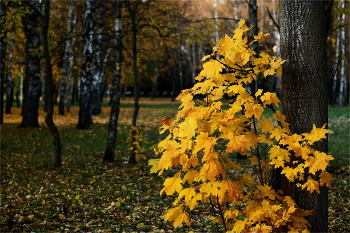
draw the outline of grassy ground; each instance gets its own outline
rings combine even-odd
[[[109,107],[104,107],[101,115],[94,117],[94,123],[90,130],[76,130],[78,108],[73,107],[72,112],[63,116],[54,116],[61,135],[63,150],[63,165],[59,170],[53,167],[53,155],[52,140],[48,130],[44,123],[44,115],[41,111],[39,120],[42,127],[35,129],[21,129],[17,127],[21,119],[19,109],[14,109],[13,114],[5,116],[5,124],[1,126],[1,213],[0,232],[11,231],[56,232],[137,232],[163,231],[168,232],[173,230],[172,226],[161,219],[162,212],[171,205],[171,198],[160,197],[159,192],[162,187],[163,177],[149,174],[147,160],[153,156],[149,148],[163,137],[157,133],[156,122],[160,119],[174,115],[178,105],[168,102],[162,105],[158,102],[142,101],[139,122],[144,128],[143,134],[147,142],[143,143],[145,151],[143,155],[138,158],[139,164],[132,166],[126,164],[129,146],[127,142],[131,120],[132,110],[129,102],[123,101],[118,131],[116,164],[101,164],[107,133]],[[329,128],[334,131],[329,137],[329,150],[336,159],[332,164],[330,171],[334,177],[333,186],[329,193],[330,206],[329,223],[331,232],[350,232],[349,194],[349,178],[350,118],[348,109],[329,109]],[[204,210],[200,215],[201,219],[192,219],[193,224],[192,228],[181,228],[182,231],[210,231],[215,230],[205,216],[209,214]]]

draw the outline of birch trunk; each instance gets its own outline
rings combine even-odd
[[[340,74],[339,93],[339,98],[338,107],[343,107],[345,102],[346,92],[347,87],[346,68],[345,60],[341,58],[339,66],[340,70]],[[346,51],[346,40],[345,29],[343,26],[338,33],[339,46],[339,50],[344,54],[343,57],[345,57]],[[344,13],[340,15],[339,20],[339,24],[343,24],[345,20],[345,15]],[[344,0],[340,0],[341,6],[339,7],[344,8]]]
[[[92,123],[91,100],[91,91],[92,71],[91,66],[93,58],[93,39],[94,17],[93,11],[94,9],[94,0],[86,0],[86,8],[85,17],[86,21],[85,24],[85,28],[84,43],[85,41],[84,50],[84,58],[83,62],[81,75],[80,80],[79,116],[77,127],[77,129],[88,129]]]
[[[117,130],[119,114],[120,110],[120,82],[121,78],[122,56],[122,38],[121,34],[122,26],[122,15],[121,10],[122,4],[122,0],[116,0],[116,9],[115,28],[115,32],[114,30],[115,36],[115,67],[113,75],[112,86],[113,86],[111,104],[112,102],[110,117],[107,142],[105,151],[104,153],[103,162],[110,162],[110,163],[114,161],[115,150],[116,146]]]
[[[282,107],[287,121],[290,125],[291,132],[299,134],[310,132],[314,123],[317,127],[321,127],[328,122],[328,103],[327,98],[328,94],[327,71],[326,41],[327,31],[327,22],[326,1],[319,1],[307,0],[303,1],[291,0],[280,0],[279,7],[280,11],[281,41],[281,57],[287,61],[284,65],[282,80],[283,92],[283,98]],[[326,187],[322,185],[320,194],[315,192],[311,193],[296,187],[295,183],[288,182],[286,178],[282,176],[281,185],[284,194],[292,197],[300,208],[314,210],[313,215],[307,218],[311,225],[310,232],[328,232],[328,196]],[[315,149],[323,152],[327,152],[327,139],[314,145]]]

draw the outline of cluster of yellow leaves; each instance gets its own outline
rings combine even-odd
[[[264,110],[272,105],[279,107],[280,101],[274,93],[264,92],[260,89],[255,92],[249,92],[246,85],[254,80],[272,75],[281,75],[283,60],[265,53],[257,55],[250,48],[251,44],[268,35],[260,32],[250,44],[245,34],[250,28],[246,26],[244,20],[240,22],[232,37],[226,36],[218,41],[218,45],[212,54],[204,57],[203,69],[195,80],[199,81],[191,88],[183,91],[177,98],[182,103],[175,119],[167,118],[157,122],[161,125],[160,134],[169,131],[169,135],[154,147],[155,153],[161,155],[160,159],[150,160],[151,172],[161,175],[165,169],[179,169],[174,176],[166,179],[161,193],[169,195],[178,194],[177,198],[173,203],[175,207],[168,210],[163,218],[174,223],[175,228],[183,223],[190,225],[189,216],[185,209],[191,210],[200,204],[216,205],[221,212],[220,216],[212,216],[213,221],[222,224],[233,232],[253,232],[257,230],[262,232],[281,231],[307,231],[308,222],[302,217],[310,214],[310,212],[299,209],[291,198],[277,193],[269,186],[271,169],[282,167],[282,172],[290,181],[299,180],[298,186],[311,192],[315,191],[319,192],[319,185],[330,185],[331,175],[324,170],[333,156],[313,150],[310,145],[326,137],[327,129],[314,127],[310,133],[301,135],[291,134],[284,116],[280,111],[275,111],[271,120],[263,116]],[[239,172],[242,168],[232,160],[232,152],[238,152],[248,157],[251,163],[260,173],[256,176]],[[229,103],[229,108],[222,108],[225,95],[235,100]],[[196,96],[205,96],[202,100]]]

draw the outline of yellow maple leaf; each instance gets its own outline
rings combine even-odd
[[[314,142],[316,142],[326,138],[326,134],[327,134],[333,131],[330,130],[325,128],[326,126],[326,124],[321,127],[322,128],[317,128],[315,124],[314,123],[313,128],[310,133],[306,133],[302,134],[311,146]]]
[[[203,177],[205,175],[206,178],[211,181],[215,180],[215,177],[219,175],[220,175],[224,178],[226,175],[226,174],[221,164],[218,160],[219,159],[211,159],[206,163],[204,164],[200,172],[200,173]]]
[[[281,173],[281,174],[285,174],[286,178],[291,182],[292,182],[296,179],[300,177],[304,172],[303,168],[304,166],[304,164],[300,164],[296,167],[298,168],[292,168],[288,166],[284,167]]]
[[[199,172],[196,170],[191,170],[187,172],[184,176],[183,181],[184,183],[187,182],[190,184],[192,184],[193,180],[197,177],[199,176]]]
[[[262,106],[261,105],[256,103],[247,102],[244,104],[245,108],[245,115],[247,118],[251,118],[254,115],[255,118],[260,119],[260,118],[262,115],[264,110]]]
[[[219,203],[221,203],[227,198],[232,202],[230,203],[235,203],[238,197],[239,198],[241,194],[241,193],[239,189],[232,181],[228,180],[223,180],[220,184],[220,189],[218,193],[219,201]]]
[[[314,157],[310,156],[308,158],[305,162],[305,166],[308,167],[309,167],[309,171],[311,174],[315,174],[318,170],[325,170],[328,165],[329,165],[329,161],[334,159],[331,155],[327,155],[327,154],[323,152],[315,151],[314,153]]]
[[[321,186],[325,184],[328,186],[326,187],[331,187],[331,182],[333,179],[330,173],[326,172],[327,171],[322,171],[321,175],[320,176],[320,184]]]
[[[175,228],[179,226],[184,222],[188,225],[190,225],[190,222],[188,213],[182,211],[182,207],[180,206],[168,210],[164,215],[162,218],[167,221],[172,221],[174,222],[173,225]]]
[[[181,178],[180,177],[180,172],[177,173],[173,176],[175,177],[167,178],[164,183],[164,187],[160,192],[161,195],[164,191],[167,195],[172,195],[175,191],[179,193],[182,189],[182,184],[183,182]]]
[[[179,127],[178,135],[175,136],[182,138],[183,137],[189,139],[190,139],[195,135],[195,131],[196,131],[198,125],[196,119],[192,118],[187,118],[181,123],[180,123],[178,127]]]
[[[231,140],[228,142],[226,146],[227,146],[226,152],[230,153],[231,152],[235,150],[241,153],[245,150],[246,146],[246,144],[250,142],[250,140],[244,135],[240,135],[238,136],[233,136]]]
[[[272,186],[264,185],[259,185],[258,188],[258,190],[260,190],[263,198],[264,197],[268,197],[270,201],[271,200],[275,200],[276,199],[276,195],[277,195],[275,191],[270,187]]]
[[[271,132],[275,127],[273,123],[273,122],[268,119],[264,117],[262,117],[261,120],[258,121],[261,128],[262,132]]]
[[[186,188],[182,190],[181,190],[178,196],[177,201],[182,201],[180,200],[184,197],[185,198],[185,202],[189,202],[196,194],[196,192],[194,188]]]
[[[158,167],[158,166],[160,159],[152,159],[148,161],[148,165],[152,166],[151,170],[150,168],[150,173],[156,173],[160,170],[162,169]]]
[[[209,137],[208,133],[200,132],[200,134],[196,137],[196,141],[198,146],[198,149],[204,149],[204,153],[203,160],[204,161],[208,160],[210,158],[210,154],[212,153],[214,149],[214,144],[215,146],[216,142],[217,139],[213,137]]]
[[[284,120],[286,120],[286,116],[282,114],[278,109],[273,115],[273,118],[277,120],[279,123],[280,121],[280,123],[284,129],[288,129],[289,128],[289,124]]]
[[[218,61],[216,60],[211,60],[203,64],[203,69],[200,73],[200,75],[205,77],[212,78],[213,78],[220,74],[224,67],[225,66]]]
[[[270,148],[269,152],[271,161],[273,159],[281,160],[280,161],[284,162],[289,162],[290,160],[290,158],[288,150],[284,149],[277,145],[274,145]]]
[[[279,107],[279,105],[280,101],[275,93],[265,92],[260,98],[262,101],[265,107],[267,105],[273,104],[278,107]]]
[[[316,181],[310,177],[308,177],[308,179],[306,183],[301,186],[303,190],[304,189],[305,189],[309,192],[312,193],[314,191],[318,192],[319,193],[320,193],[319,186],[319,182]]]
[[[231,231],[227,232],[229,233],[233,233],[244,232],[244,231],[247,221],[246,219],[242,220],[237,220],[234,224],[234,226]]]

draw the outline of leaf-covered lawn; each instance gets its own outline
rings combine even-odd
[[[72,112],[63,116],[55,116],[55,121],[59,128],[62,139],[63,153],[63,165],[60,169],[53,168],[53,149],[51,136],[43,121],[44,114],[40,111],[40,118],[41,128],[33,129],[21,129],[17,127],[21,119],[19,109],[13,109],[13,114],[5,116],[5,124],[1,126],[1,213],[0,232],[11,231],[18,232],[24,229],[28,232],[149,232],[161,231],[168,232],[175,231],[170,224],[163,221],[161,217],[165,209],[171,206],[172,200],[160,195],[164,178],[149,174],[147,159],[154,157],[149,148],[164,136],[158,135],[156,122],[161,119],[175,114],[176,108],[159,108],[141,109],[138,123],[144,127],[143,134],[148,143],[143,143],[145,150],[144,157],[139,159],[139,163],[135,166],[126,165],[128,154],[126,141],[129,133],[129,126],[131,121],[132,109],[124,107],[121,112],[117,149],[117,162],[113,164],[101,164],[107,133],[109,108],[104,108],[101,116],[94,116],[94,124],[90,130],[75,130],[78,108],[73,107]],[[330,136],[330,143],[339,145],[335,147],[330,146],[330,150],[336,158],[340,157],[339,162],[334,164],[331,171],[334,178],[333,186],[329,193],[329,223],[331,232],[350,232],[349,193],[349,133],[349,116],[341,118],[336,116],[330,120],[329,127],[335,131]],[[210,208],[204,208],[196,212],[200,213],[198,218],[192,218],[192,228],[181,228],[180,231],[216,231],[215,227],[206,219]]]

